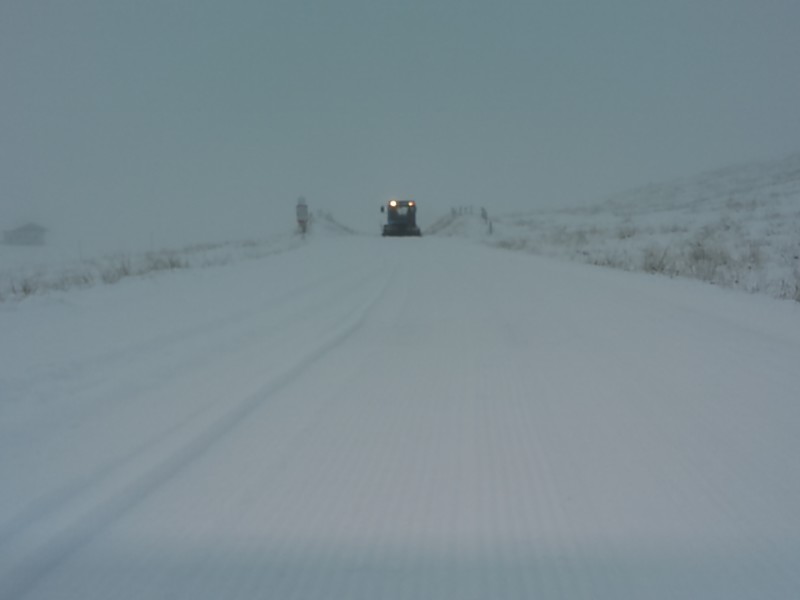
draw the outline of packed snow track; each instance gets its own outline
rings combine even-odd
[[[412,599],[787,599],[800,597],[800,312],[795,304],[717,290],[710,286],[554,262],[451,240],[352,238],[312,239],[299,250],[224,267],[193,270],[0,305],[0,599],[21,599]]]

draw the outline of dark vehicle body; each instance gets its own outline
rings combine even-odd
[[[415,201],[411,200],[397,200],[393,199],[388,202],[386,206],[381,206],[381,211],[387,213],[387,222],[383,226],[382,236],[421,236],[421,232],[416,223],[416,214],[417,206]]]

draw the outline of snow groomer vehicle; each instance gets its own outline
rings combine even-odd
[[[383,225],[382,236],[421,236],[421,232],[416,223],[416,215],[417,205],[414,200],[402,200],[392,199],[385,205],[381,207],[381,211],[387,213],[387,222]]]

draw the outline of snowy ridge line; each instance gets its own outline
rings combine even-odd
[[[337,326],[325,332],[322,342],[293,361],[293,365],[273,378],[256,392],[246,397],[213,421],[196,427],[197,431],[184,434],[183,439],[173,442],[171,434],[185,428],[186,424],[178,425],[164,435],[161,441],[145,444],[132,455],[107,468],[97,479],[106,479],[113,476],[125,463],[148,462],[148,456],[141,456],[143,451],[156,457],[155,464],[130,465],[126,470],[135,468],[140,472],[135,477],[106,484],[113,488],[103,495],[103,500],[95,506],[67,507],[49,516],[46,521],[32,524],[27,530],[20,524],[6,534],[0,545],[0,599],[9,600],[24,597],[48,573],[55,569],[75,551],[89,543],[109,526],[137,506],[178,473],[200,459],[222,439],[278,393],[333,350],[354,335],[387,293],[391,277],[383,277],[377,290],[372,293],[367,301],[354,307]],[[99,493],[76,484],[73,491],[76,495],[90,497]],[[52,499],[52,504],[60,504],[61,499]],[[95,486],[106,485],[101,480]],[[175,447],[163,448],[164,443]],[[159,460],[159,456],[169,457]]]
[[[100,284],[113,284],[130,277],[139,277],[164,271],[221,266],[241,260],[257,259],[302,247],[302,240],[296,237],[278,236],[270,239],[234,242],[196,244],[177,249],[166,249],[130,254],[110,254],[92,259],[85,259],[69,261],[49,261],[44,264],[0,264],[0,303],[9,300],[20,300],[30,296],[56,291],[65,291],[75,288],[85,288]]]

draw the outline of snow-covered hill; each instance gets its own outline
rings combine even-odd
[[[455,220],[439,234],[465,236],[486,241],[501,247],[520,249],[542,255],[631,270],[693,278],[732,288],[800,301],[800,154],[777,161],[733,167],[670,183],[652,185],[627,192],[590,207],[574,209],[541,211],[505,216],[492,215],[492,234],[479,217],[466,215]]]

